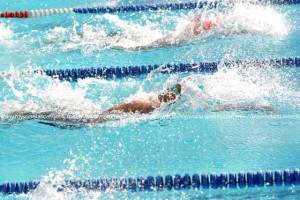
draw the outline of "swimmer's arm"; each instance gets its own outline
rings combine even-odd
[[[160,107],[160,104],[158,103],[152,103],[145,101],[134,101],[127,103],[123,103],[116,105],[111,108],[107,110],[107,112],[120,111],[127,113],[137,113],[135,112],[144,113],[148,113],[153,112],[156,108]]]
[[[201,21],[201,15],[197,15],[195,16],[194,17],[194,18],[192,22],[192,31],[194,35],[198,35],[203,32],[203,28],[202,27],[200,19]]]
[[[180,33],[171,33],[159,39],[158,39],[151,43],[146,45],[137,46],[133,48],[127,48],[130,50],[143,50],[155,48],[160,47],[167,47],[178,44],[184,41],[192,39],[194,36],[198,35],[203,32],[203,28],[202,28],[201,24],[197,23],[194,18],[194,20],[189,24],[187,25],[186,26]]]
[[[161,39],[155,41],[154,44],[161,46],[169,46],[180,43],[180,42],[191,39],[195,36],[196,36],[203,32],[204,30],[202,26],[200,21],[199,21],[196,19],[200,16],[195,16],[191,23],[187,25],[186,26],[180,33],[173,33],[169,34]]]
[[[132,47],[127,48],[121,47],[114,47],[114,49],[122,49],[135,51],[142,50],[147,50],[156,48],[161,47],[166,47],[171,46],[178,43],[174,40],[173,34],[170,34],[162,38],[158,39],[153,42],[149,44],[143,45]]]
[[[176,33],[174,32],[167,35],[161,38],[156,40],[150,44],[135,47],[129,50],[142,50],[155,48],[160,47],[166,47],[178,44],[184,41],[192,39],[194,36],[200,34],[203,30],[201,26],[193,20],[190,24],[186,25],[180,33]]]

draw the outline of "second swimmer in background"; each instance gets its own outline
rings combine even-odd
[[[199,35],[205,31],[209,30],[214,27],[218,25],[221,21],[221,18],[213,15],[208,16],[204,16],[200,14],[194,16],[193,20],[181,31],[172,33],[162,38],[155,41],[149,45],[145,46],[135,47],[138,49],[143,49],[160,46],[169,46],[180,43],[181,42],[190,40],[194,39]]]
[[[123,43],[129,44],[130,42],[128,39],[132,37],[118,33],[111,33],[106,36],[108,43],[111,43],[111,48],[117,49],[130,50],[140,50],[156,48],[170,46],[194,39],[202,33],[209,30],[214,27],[221,23],[222,19],[221,15],[217,16],[213,15],[208,15],[196,14],[193,18],[182,30],[176,31],[156,40],[152,42],[146,42],[145,44],[135,45],[123,45]],[[103,39],[97,37],[93,34],[89,36],[81,33],[77,33],[76,36],[80,39],[88,41],[99,40]]]

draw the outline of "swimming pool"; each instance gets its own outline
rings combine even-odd
[[[43,69],[58,69],[100,66],[118,66],[207,61],[216,61],[224,59],[241,60],[300,56],[299,44],[299,5],[292,5],[261,7],[239,5],[229,10],[223,9],[219,12],[232,14],[232,20],[225,26],[209,31],[195,40],[165,48],[159,48],[140,51],[123,50],[131,45],[137,45],[180,28],[188,19],[193,11],[127,13],[99,15],[79,15],[71,14],[28,19],[29,20],[13,19],[0,20],[0,45],[1,71],[9,71],[15,77],[0,80],[1,92],[0,98],[2,115],[25,103],[34,111],[50,108],[47,105],[58,105],[73,111],[81,110],[86,115],[94,105],[104,109],[122,101],[131,95],[142,98],[145,93],[153,92],[157,93],[180,80],[186,89],[180,101],[151,114],[127,116],[103,123],[74,128],[59,128],[40,123],[36,120],[16,122],[1,123],[0,133],[0,181],[46,180],[55,181],[63,179],[81,179],[103,177],[123,177],[193,173],[230,172],[284,169],[299,168],[300,141],[299,130],[299,115],[300,101],[298,68],[275,68],[267,66],[236,66],[229,69],[225,68],[213,74],[182,73],[169,75],[154,72],[146,76],[107,80],[90,78],[73,82],[63,82],[36,74],[18,75],[18,71],[39,67]],[[241,190],[211,190],[133,193],[129,192],[73,192],[61,193],[50,187],[41,187],[33,193],[21,196],[5,196],[9,199],[74,198],[130,198],[214,198],[280,198],[293,199],[300,196],[299,187],[252,188]],[[0,1],[0,7],[10,10],[51,8],[60,7],[80,7],[98,5],[105,2],[84,1],[78,2],[41,1],[37,4],[30,0],[21,2],[12,0],[9,4]],[[219,103],[225,104],[258,105],[272,105],[277,112],[259,111],[230,111],[212,112]],[[130,37],[119,43],[106,39],[107,33],[116,33],[117,31]],[[114,1],[111,5],[128,5],[128,1]],[[233,33],[232,29],[244,30],[248,33]],[[83,33],[86,37],[82,39],[76,37],[76,33]],[[146,1],[135,1],[134,4],[142,4]],[[237,22],[235,16],[242,20]]]

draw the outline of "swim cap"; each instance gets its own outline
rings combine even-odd
[[[202,27],[204,30],[208,30],[215,26],[219,23],[219,18],[210,16],[206,16],[203,22],[202,23]]]

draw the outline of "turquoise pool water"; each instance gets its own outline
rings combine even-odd
[[[11,78],[0,79],[1,118],[25,105],[30,111],[37,112],[46,109],[64,109],[69,113],[89,114],[89,110],[94,106],[105,109],[128,98],[142,98],[147,93],[157,93],[178,81],[183,84],[184,90],[182,97],[177,103],[160,109],[152,114],[121,116],[117,119],[103,123],[74,128],[56,127],[42,124],[37,120],[24,121],[2,120],[0,127],[0,181],[46,180],[55,181],[66,178],[121,177],[194,173],[229,172],[286,169],[299,168],[300,142],[299,127],[300,95],[299,68],[275,68],[268,66],[235,66],[229,69],[224,68],[213,74],[178,74],[168,75],[155,72],[146,76],[116,80],[87,79],[72,83],[59,81],[37,74],[20,75],[20,71],[38,68],[47,69],[58,69],[100,66],[123,66],[132,65],[205,61],[214,61],[226,59],[241,59],[293,57],[300,55],[299,43],[300,33],[299,6],[257,7],[242,5],[229,9],[221,9],[215,12],[227,15],[227,22],[223,26],[210,30],[194,40],[168,47],[136,51],[130,49],[178,29],[193,15],[192,11],[137,13],[127,13],[116,15],[79,15],[71,14],[41,18],[0,20],[0,70],[12,74]],[[299,187],[286,187],[234,190],[210,190],[136,193],[117,192],[69,193],[58,193],[50,187],[42,187],[31,194],[23,196],[8,196],[4,198],[37,199],[79,199],[116,198],[195,199],[202,198],[221,199],[225,198],[264,199],[280,198],[297,199],[300,195]],[[43,0],[38,3],[31,1],[20,1],[0,2],[1,10],[36,9],[63,7],[78,7],[96,5],[142,4],[147,1],[113,1],[108,3],[89,1],[54,1],[48,2]],[[248,110],[214,111],[225,104],[238,107],[251,105],[256,107],[271,106],[275,111]],[[127,36],[117,43],[106,36],[110,33],[118,33]],[[78,33],[83,34],[84,38],[77,37]]]

